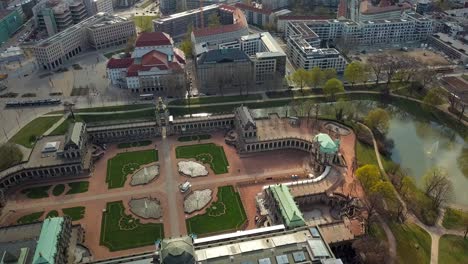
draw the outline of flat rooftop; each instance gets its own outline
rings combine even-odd
[[[291,119],[287,118],[281,118],[276,114],[269,114],[269,118],[255,119],[257,130],[257,138],[250,139],[246,139],[246,142],[250,143],[251,142],[271,140],[275,139],[284,138],[300,138],[305,140],[312,141],[316,133],[312,128],[308,127],[306,119],[301,119],[300,125],[293,125],[290,123]]]
[[[34,254],[37,244],[37,240],[41,232],[42,222],[32,224],[9,226],[0,228],[0,260],[5,252],[9,252],[15,256],[20,256],[21,250],[25,251],[25,263],[32,263]]]
[[[188,11],[177,13],[158,19],[152,20],[156,23],[162,23],[181,18],[187,16],[189,16],[200,13],[200,9],[198,8],[196,9],[188,10]],[[205,6],[202,8],[204,12],[210,10],[219,8],[221,6],[218,4],[215,4],[211,5]]]

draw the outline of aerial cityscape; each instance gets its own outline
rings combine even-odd
[[[179,264],[279,264],[296,263],[349,264],[366,263],[451,264],[468,263],[468,78],[468,0],[0,0],[0,264],[78,264],[82,263]]]

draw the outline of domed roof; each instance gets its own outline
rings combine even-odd
[[[189,237],[180,237],[182,238],[167,239],[163,240],[161,246],[161,258],[163,264],[195,264],[194,251],[192,243],[192,239]]]
[[[331,137],[328,134],[320,133],[314,137],[314,141],[319,142],[320,146],[320,151],[324,153],[327,153],[332,154],[337,152],[339,147],[339,141],[333,141]]]

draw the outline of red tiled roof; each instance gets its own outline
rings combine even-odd
[[[136,40],[135,45],[136,47],[155,46],[168,45],[172,45],[171,37],[167,34],[162,32],[145,32],[140,34]]]
[[[254,6],[243,3],[237,3],[236,2],[235,7],[239,8],[243,10],[249,10],[253,12],[260,13],[268,15],[270,15],[273,11],[269,9],[262,9],[254,7]]]
[[[143,56],[141,61],[141,65],[146,66],[150,66],[163,65],[167,64],[167,55],[161,52],[154,50],[148,53]]]
[[[127,58],[119,59],[111,58],[108,62],[106,67],[109,69],[127,68],[133,63],[134,59],[132,58]]]
[[[155,67],[161,70],[169,70],[167,69],[175,70],[179,70],[184,69],[179,61],[175,61],[169,62],[166,54],[155,50],[154,50],[142,56],[141,64],[132,64],[128,67],[127,76],[128,77],[138,76],[138,71],[148,71]],[[177,58],[177,54],[175,57]]]
[[[337,16],[337,18],[344,17],[346,17],[347,3],[347,1],[345,0],[340,0],[338,7]]]
[[[233,12],[237,9],[233,6],[227,5],[225,4],[221,4],[220,7],[220,9],[225,9]]]
[[[238,10],[235,10],[237,11],[233,13],[234,19],[237,23],[228,25],[222,25],[215,27],[212,28],[208,27],[201,29],[197,29],[193,31],[194,36],[197,37],[207,36],[214,35],[231,32],[237,31],[247,27],[247,22],[245,16],[242,11]]]

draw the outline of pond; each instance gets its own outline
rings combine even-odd
[[[394,141],[394,147],[392,150],[391,159],[407,169],[417,184],[421,186],[423,176],[427,170],[434,166],[439,166],[446,169],[453,184],[454,188],[454,202],[460,204],[468,205],[468,178],[464,176],[457,162],[457,158],[459,157],[464,146],[468,146],[462,137],[455,131],[434,121],[430,122],[424,119],[411,114],[393,105],[382,105],[373,101],[362,101],[351,101],[352,112],[360,116],[365,116],[368,111],[378,106],[386,108],[392,115],[389,128],[388,137]],[[261,117],[266,116],[270,113],[276,112],[283,116],[287,114],[292,116],[295,112],[289,107],[274,107],[276,108],[253,109],[253,114],[257,117]],[[333,103],[324,103],[320,105],[320,115],[334,115],[335,112]]]

